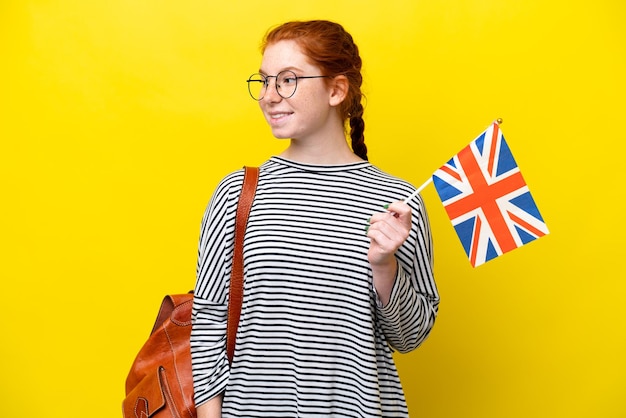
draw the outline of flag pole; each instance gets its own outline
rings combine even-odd
[[[407,203],[419,194],[428,184],[432,182],[432,175],[427,181],[418,188],[409,196],[405,199],[404,198],[404,203]]]

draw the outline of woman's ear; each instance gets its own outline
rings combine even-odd
[[[329,103],[332,106],[337,106],[343,102],[346,97],[348,93],[349,87],[349,83],[347,77],[344,75],[338,75],[332,79],[330,92]]]

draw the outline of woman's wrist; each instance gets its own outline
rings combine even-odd
[[[397,273],[398,265],[394,255],[390,260],[380,264],[371,265],[373,278],[373,283],[381,303],[384,307],[389,301]]]

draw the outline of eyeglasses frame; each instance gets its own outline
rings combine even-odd
[[[269,79],[274,78],[276,79],[275,86],[277,93],[281,98],[286,99],[292,98],[297,89],[298,81],[300,79],[329,78],[330,77],[326,75],[310,76],[299,76],[291,70],[284,70],[275,75],[266,75],[259,73],[255,73],[250,76],[247,81],[248,87],[248,91],[251,97],[256,101],[260,101],[264,98],[270,83],[269,84]],[[292,93],[288,96],[283,96],[279,89],[280,87],[277,82],[280,75],[285,72],[289,72],[293,74],[296,81],[296,84]],[[254,81],[255,83],[262,80],[251,80],[255,76],[260,76],[264,80],[265,88],[265,92],[258,99],[254,97],[250,88],[250,83]]]

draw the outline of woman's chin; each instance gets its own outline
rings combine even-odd
[[[273,136],[277,139],[290,139],[291,137],[291,136],[276,130],[272,130],[272,132]]]

